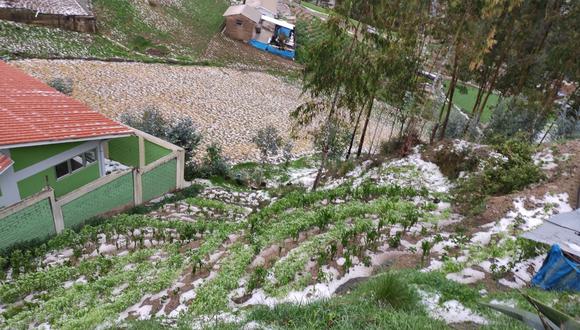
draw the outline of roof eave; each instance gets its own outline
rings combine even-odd
[[[80,142],[92,141],[99,140],[105,140],[117,138],[121,138],[131,136],[136,134],[133,132],[127,132],[129,133],[117,134],[105,135],[101,136],[87,137],[71,139],[56,140],[44,141],[40,141],[25,143],[14,144],[8,145],[0,145],[0,149],[9,149],[14,148],[29,147],[46,145],[67,143]]]

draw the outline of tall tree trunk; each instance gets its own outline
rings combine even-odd
[[[552,129],[556,122],[556,120],[553,120],[548,129],[542,137],[539,143],[538,144],[539,147],[544,141],[547,136]]]
[[[401,121],[401,125],[399,130],[399,134],[398,135],[400,140],[403,136],[405,123],[407,122],[408,116],[405,116]]]
[[[381,123],[383,115],[383,111],[379,111],[379,116],[377,120],[377,124],[375,128],[369,149],[369,153],[372,154],[372,150],[375,143],[376,136],[379,129],[379,124],[381,128],[380,132],[381,131],[382,132],[383,125]]]
[[[539,132],[536,132],[536,128],[538,120],[544,118],[549,115],[549,112],[553,109],[554,103],[557,97],[558,92],[562,85],[563,80],[563,76],[561,76],[553,83],[552,83],[548,91],[545,96],[541,113],[535,116],[533,123],[531,127],[531,131],[530,142],[533,142],[533,137]]]
[[[330,112],[329,113],[326,124],[327,139],[323,147],[322,154],[321,163],[317,173],[317,175],[313,184],[312,191],[316,191],[321,179],[323,171],[326,165],[328,158],[329,149],[332,142],[333,137],[331,135],[333,134],[331,129],[332,123],[333,118],[337,103],[340,89],[340,85],[336,89],[333,99]]]
[[[483,95],[485,90],[485,86],[487,85],[487,73],[486,75],[487,70],[484,70],[481,75],[481,80],[478,86],[478,92],[476,97],[476,101],[473,107],[472,108],[471,113],[465,126],[462,133],[464,139],[466,135],[473,120],[477,115],[477,111]]]
[[[352,150],[354,142],[358,128],[362,114],[364,111],[364,107],[360,109],[360,110],[355,123],[355,126],[352,133],[350,141],[348,150],[346,155],[346,159],[347,161],[350,157]]]
[[[440,141],[444,138],[453,104],[453,100],[454,92],[458,78],[458,55],[456,51],[454,60],[454,64],[452,78],[449,89],[449,95],[447,111],[445,117],[440,134],[439,139]]]
[[[366,115],[365,122],[363,126],[363,130],[362,130],[357,152],[357,160],[361,156],[367,130],[374,103],[374,95],[371,95],[371,99],[369,101]]]
[[[317,173],[317,175],[313,184],[312,191],[316,191],[320,182],[322,175],[324,169],[328,160],[328,156],[329,150],[334,138],[333,133],[331,129],[333,119],[336,109],[339,97],[340,89],[340,85],[337,85],[335,90],[331,107],[327,120],[326,124],[326,128],[328,136],[322,151],[321,163]],[[348,51],[345,55],[345,58],[349,60],[344,65],[349,65],[350,56],[352,52],[353,48],[355,44],[356,38],[353,38],[350,44]],[[358,22],[355,29],[355,37],[362,23]]]
[[[445,98],[440,110],[437,122],[435,124],[431,133],[430,140],[430,144],[432,144],[435,139],[437,132],[439,128],[445,112],[445,108],[448,102],[450,89],[449,88],[445,94]]]
[[[490,96],[493,92],[495,88],[497,80],[499,76],[500,69],[502,64],[505,59],[505,56],[503,56],[497,64],[495,71],[491,80],[488,87],[487,93],[485,97],[479,106],[479,108],[477,112],[475,124],[476,127],[480,124],[481,116],[485,110],[488,101]]]

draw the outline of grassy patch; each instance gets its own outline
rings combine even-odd
[[[312,303],[307,305],[281,304],[272,309],[265,307],[256,307],[249,313],[248,320],[256,321],[262,324],[288,329],[354,329],[358,328],[373,329],[447,329],[445,323],[431,319],[419,304],[414,304],[412,308],[406,311],[398,310],[377,302],[374,298],[375,291],[374,287],[380,279],[360,286],[350,294]]]
[[[471,113],[472,109],[476,102],[478,90],[477,88],[463,84],[459,84],[467,89],[467,93],[463,93],[458,89],[455,90],[453,98],[453,103],[459,107],[466,113]],[[489,97],[484,110],[481,117],[481,121],[484,123],[488,123],[491,117],[493,110],[499,101],[499,95],[492,93]],[[446,91],[449,86],[449,81],[445,81],[444,84]]]
[[[305,7],[306,7],[315,11],[326,14],[330,14],[332,11],[329,9],[321,7],[309,2],[302,2],[301,4]]]

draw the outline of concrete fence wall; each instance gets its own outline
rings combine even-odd
[[[41,240],[58,232],[57,227],[62,230],[61,224],[56,224],[53,207],[55,203],[53,189],[47,189],[7,208],[0,209],[0,250],[21,242],[35,240]]]
[[[164,194],[184,187],[184,151],[180,148],[145,133],[137,131],[136,135],[139,142],[139,166],[102,177],[78,189],[56,199],[52,188],[48,187],[43,191],[9,207],[0,210],[0,250],[20,242],[35,240],[41,240],[51,235],[58,234],[66,228],[80,227],[86,220],[99,216],[117,213],[151,200]],[[167,155],[158,154],[158,159],[154,160],[149,164],[145,165],[145,149],[146,141],[169,150]]]

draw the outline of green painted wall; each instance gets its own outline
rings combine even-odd
[[[171,150],[158,145],[147,140],[144,141],[145,149],[145,163],[146,165],[150,164],[159,159],[171,153]]]
[[[48,177],[48,183],[54,190],[56,197],[59,197],[79,188],[99,178],[100,176],[98,162],[96,162],[80,170],[57,181],[54,166],[32,176],[18,182],[21,200],[40,191],[46,186],[46,177]]]
[[[138,137],[134,136],[130,136],[128,137],[115,139],[108,141],[109,158],[116,161],[128,166],[137,167],[139,166],[139,141]]]
[[[176,172],[177,160],[174,159],[158,167],[153,170],[142,175],[143,201],[148,201],[176,188]]]
[[[56,233],[54,225],[50,203],[48,199],[44,199],[29,207],[8,216],[0,220],[0,250],[17,243],[37,239],[43,239]]]
[[[14,162],[14,170],[18,171],[44,160],[73,148],[83,143],[81,142],[76,142],[72,143],[69,143],[46,145],[30,147],[16,148],[10,149],[11,157]]]
[[[133,204],[133,176],[131,172],[107,184],[96,189],[62,206],[65,228],[69,228],[81,225],[84,221],[96,216],[121,207]]]

